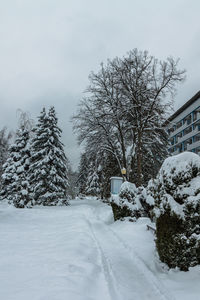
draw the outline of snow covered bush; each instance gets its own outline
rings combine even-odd
[[[142,216],[149,216],[149,212],[151,207],[152,207],[152,203],[150,202],[150,198],[148,197],[146,189],[143,187],[136,188],[135,184],[126,181],[122,185],[120,191],[119,196],[112,196],[111,203],[115,220],[122,219],[125,217],[129,217],[137,219],[138,218]]]
[[[155,195],[154,189],[155,187],[154,180],[150,180],[148,183],[147,187],[145,189],[143,186],[138,188],[138,193],[137,197],[138,197],[141,204],[143,208],[143,215],[150,218],[151,219],[153,219],[153,215],[154,201],[154,193]]]
[[[138,217],[140,204],[138,208],[137,204],[139,203],[135,203],[136,193],[137,195],[137,189],[135,185],[135,184],[128,182],[124,182],[121,187],[120,191],[119,196],[116,196],[112,197],[111,204],[113,210],[114,218],[115,220],[122,219],[125,217]]]
[[[154,195],[155,201],[155,207],[154,211],[156,218],[156,233],[157,237],[156,244],[161,261],[166,263],[171,268],[179,267],[182,270],[187,271],[189,267],[200,264],[200,157],[193,153],[189,152],[185,152],[166,159],[163,164],[157,177],[156,182],[157,191]]]

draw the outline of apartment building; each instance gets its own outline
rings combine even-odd
[[[200,155],[200,91],[199,91],[170,117],[167,122],[166,125],[170,138],[170,146],[169,150],[173,156],[174,155],[184,151],[191,151]]]

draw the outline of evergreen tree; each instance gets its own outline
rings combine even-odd
[[[98,149],[95,143],[90,144],[86,145],[85,151],[81,156],[80,164],[79,169],[78,181],[79,193],[81,194],[96,195],[100,195],[102,199],[110,197],[110,178],[113,176],[121,176],[121,172],[119,171],[118,164],[115,158],[112,154],[102,149]]]
[[[67,175],[68,167],[68,162],[63,149],[63,145],[60,140],[61,134],[61,129],[57,126],[58,119],[57,119],[54,107],[51,107],[47,115],[45,109],[43,109],[39,118],[38,123],[34,130],[35,134],[32,143],[32,157],[30,171],[30,179],[32,190],[32,196],[37,204],[50,205],[64,204],[68,205],[67,194],[68,179]]]
[[[2,184],[1,198],[6,199],[11,203],[12,203],[18,208],[22,208],[26,206],[30,206],[29,189],[29,184],[27,178],[27,174],[29,167],[30,150],[29,147],[29,131],[23,126],[17,131],[15,143],[10,147],[9,152],[9,157],[3,167]]]
[[[1,185],[2,178],[1,177],[3,173],[3,166],[6,161],[8,157],[9,151],[9,141],[11,138],[12,135],[9,131],[7,134],[7,130],[5,126],[1,131],[0,129],[0,187]]]
[[[67,193],[71,199],[75,199],[75,198],[78,194],[78,186],[77,184],[78,174],[77,172],[72,170],[71,166],[69,164],[68,171],[68,178],[69,184],[67,189]]]
[[[43,147],[43,146],[47,139],[48,131],[47,119],[46,112],[45,108],[43,108],[38,119],[38,124],[33,128],[34,136],[31,143],[31,166],[28,174],[31,187],[31,196],[34,203],[39,204],[38,200],[39,194],[37,194],[35,190],[37,185],[39,184],[42,190],[42,181],[43,177],[45,180],[45,175],[46,165],[44,161],[41,160],[45,158],[45,153]]]
[[[3,166],[2,175],[1,194],[1,200],[5,200],[12,201],[13,199],[13,195],[15,190],[14,186],[15,180],[14,182],[15,169],[15,165],[17,158],[17,153],[18,153],[16,144],[12,144],[9,149],[9,154],[7,159],[4,165]]]
[[[31,206],[31,201],[29,195],[30,188],[29,187],[29,182],[27,178],[28,170],[29,172],[30,160],[30,150],[29,135],[29,131],[22,127],[19,131],[18,136],[16,140],[16,143],[19,147],[19,152],[18,161],[16,164],[16,168],[15,185],[16,191],[15,196],[13,199],[13,204],[18,208],[23,208],[26,206]]]
[[[79,171],[77,183],[78,185],[80,195],[81,194],[85,194],[86,190],[86,185],[88,174],[88,166],[89,168],[88,163],[89,163],[87,158],[87,154],[85,153],[84,152],[81,156],[79,168]]]
[[[94,146],[93,144],[90,148],[88,144],[86,150],[87,159],[88,163],[87,164],[87,175],[85,185],[85,193],[86,195],[95,196],[100,196],[101,192],[101,173],[102,169],[101,164],[101,160],[99,156],[99,152],[94,150],[96,148],[92,147]]]
[[[86,184],[86,193],[87,195],[96,196],[100,195],[100,188],[101,188],[99,175],[93,163],[91,161],[89,168],[89,172]]]

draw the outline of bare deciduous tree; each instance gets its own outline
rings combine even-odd
[[[173,96],[175,92],[176,84],[184,80],[185,70],[178,70],[178,60],[169,57],[166,61],[160,61],[149,55],[147,51],[139,51],[136,48],[127,54],[127,56],[108,61],[105,67],[102,63],[98,73],[91,73],[89,78],[90,84],[86,91],[87,97],[81,101],[79,110],[76,116],[74,116],[74,127],[79,137],[79,142],[96,143],[97,147],[110,152],[118,161],[119,168],[125,167],[127,170],[127,178],[129,179],[134,163],[137,174],[137,179],[133,180],[140,186],[143,182],[143,174],[146,159],[152,161],[153,156],[160,157],[157,161],[161,161],[163,156],[166,156],[167,150],[167,143],[166,134],[163,128],[163,124],[167,117],[169,112],[173,105]],[[154,145],[157,145],[157,152]]]

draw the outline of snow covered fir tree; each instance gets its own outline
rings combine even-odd
[[[78,175],[77,182],[79,194],[85,194],[86,189],[86,185],[88,173],[88,166],[89,162],[86,153],[82,153],[81,156],[78,171]]]
[[[116,159],[108,152],[103,151],[95,149],[93,142],[93,145],[89,144],[85,147],[85,152],[83,152],[81,156],[80,163],[78,171],[78,177],[77,181],[79,193],[85,195],[96,196],[102,199],[108,199],[110,196],[110,177],[115,176],[121,176],[118,168]]]
[[[68,205],[69,179],[68,181],[69,163],[64,151],[63,145],[61,141],[61,130],[58,126],[58,119],[57,119],[54,107],[50,107],[48,114],[44,108],[39,117],[38,122],[34,128],[30,130],[30,126],[27,126],[27,120],[22,121],[16,135],[15,142],[10,146],[7,160],[3,166],[1,184],[1,193],[0,195],[2,200],[7,200],[16,207],[19,208],[30,207],[36,204],[49,205]]]
[[[63,145],[60,140],[61,136],[61,130],[58,126],[58,119],[57,119],[54,107],[50,107],[48,114],[44,107],[39,117],[38,122],[34,129],[34,136],[31,145],[31,162],[29,172],[29,180],[31,187],[31,196],[34,203],[51,206],[54,205],[68,205],[67,189],[68,185],[68,161],[64,152]]]
[[[30,151],[29,136],[29,132],[23,124],[17,131],[16,136],[15,143],[10,146],[9,152],[9,156],[3,167],[1,199],[6,199],[12,203],[18,208],[22,208],[30,204],[29,189],[29,183],[27,177],[28,172],[30,163]]]
[[[10,140],[12,136],[11,132],[7,132],[7,128],[5,127],[1,130],[0,131],[0,188],[1,186],[1,178],[3,171],[3,166],[8,156],[9,148],[9,146]]]
[[[100,195],[100,189],[101,191],[100,183],[101,185],[100,180],[98,172],[95,169],[95,165],[91,162],[89,166],[88,175],[86,185],[86,189],[85,191],[87,195],[96,196]]]

